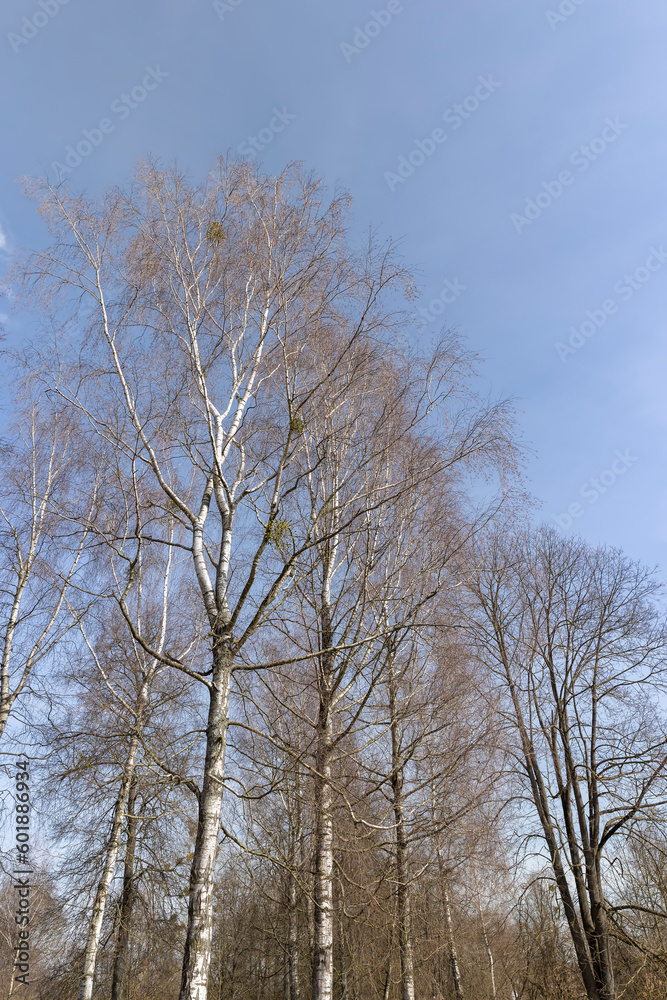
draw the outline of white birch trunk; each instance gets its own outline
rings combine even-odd
[[[287,964],[288,978],[288,989],[290,1000],[300,1000],[301,994],[300,988],[299,965],[298,933],[297,886],[294,876],[290,873],[289,877],[288,902],[288,960]]]
[[[392,960],[395,926],[395,919],[391,929],[389,941],[387,965],[386,974],[383,989],[382,1000],[389,1000],[391,985]]]
[[[447,935],[450,965],[455,995],[458,1000],[463,1000],[464,994],[462,983],[457,951],[454,937],[449,894],[447,888],[446,881],[443,877],[442,885],[445,916],[446,931]]]
[[[112,978],[111,1000],[125,1000],[130,969],[130,928],[136,892],[135,877],[135,863],[138,817],[136,813],[136,775],[128,796],[128,813],[123,888],[120,907],[119,926]]]
[[[332,1000],[333,985],[333,827],[331,777],[331,723],[327,706],[320,709],[321,719],[318,736],[317,771],[315,801],[316,816],[315,841],[314,926],[312,992],[312,1000]]]
[[[157,668],[157,661],[153,660],[143,676],[137,700],[136,711],[120,788],[115,806],[104,869],[97,890],[84,951],[83,966],[78,995],[79,1000],[88,1000],[92,997],[101,930],[110,886],[114,875],[128,802],[136,771],[136,761],[140,738],[143,729],[150,688]],[[166,628],[166,610],[171,561],[170,550],[163,586],[163,600],[160,647],[164,644]],[[113,691],[102,666],[82,627],[82,634],[101,674],[108,686]]]
[[[496,1000],[497,994],[495,978],[494,957],[490,945],[486,928],[485,922],[482,920],[483,937],[489,965],[491,989],[491,1000]]]
[[[9,681],[11,657],[13,646],[14,635],[17,625],[22,596],[25,588],[26,576],[22,573],[18,583],[5,633],[0,671],[0,739],[3,735],[7,724],[14,699],[10,692]]]
[[[403,763],[401,759],[399,722],[397,711],[397,692],[393,663],[389,664],[389,689],[390,721],[392,744],[392,768],[391,783],[396,834],[396,855],[395,860],[397,891],[397,910],[399,934],[399,947],[401,966],[401,1000],[415,1000],[414,969],[412,937],[411,904],[407,857],[407,832],[405,820],[403,785]]]
[[[333,752],[332,727],[332,678],[334,669],[333,636],[331,605],[331,581],[335,564],[336,542],[327,544],[323,562],[323,575],[320,616],[320,633],[321,649],[330,651],[321,655],[319,663],[319,706],[316,753],[314,855],[315,866],[314,893],[314,937],[312,957],[312,985],[311,1000],[333,1000],[333,938],[334,924],[333,901],[333,799],[331,783],[331,768]]]
[[[181,986],[179,1000],[206,1000],[211,959],[213,911],[213,886],[220,831],[229,700],[231,683],[231,657],[227,640],[215,653],[206,736],[206,753],[204,775],[199,800],[198,825],[190,876],[187,932],[183,961]]]
[[[107,845],[105,865],[98,886],[95,898],[84,951],[82,975],[80,980],[78,996],[79,1000],[91,1000],[93,992],[95,972],[101,932],[110,886],[114,875],[125,817],[128,797],[135,771],[137,751],[139,740],[137,731],[131,734],[130,743],[117,800],[115,804],[111,831]]]
[[[298,912],[298,893],[297,872],[299,868],[299,854],[303,837],[300,781],[298,771],[295,776],[294,792],[288,799],[290,834],[290,869],[288,875],[288,888],[287,897],[288,919],[287,949],[288,989],[289,1000],[301,1000]]]
[[[478,909],[482,930],[484,943],[489,965],[491,989],[491,1000],[496,1000],[497,992],[495,978],[495,966],[494,959],[488,936],[486,923],[484,916],[477,877],[475,873],[476,892]]]

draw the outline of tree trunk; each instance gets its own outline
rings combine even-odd
[[[298,901],[297,885],[295,876],[290,872],[288,876],[288,926],[287,947],[289,990],[290,1000],[300,1000],[299,955],[298,920],[298,911],[297,907]]]
[[[206,1000],[209,971],[211,961],[214,873],[221,819],[226,741],[232,668],[229,637],[219,637],[214,654],[206,735],[206,751],[203,781],[199,795],[197,831],[190,876],[187,932],[184,952],[179,1000]]]
[[[333,851],[333,798],[331,782],[331,771],[333,754],[332,711],[335,656],[333,652],[333,632],[331,602],[331,581],[335,564],[336,542],[327,542],[324,548],[320,616],[320,649],[326,652],[320,654],[318,665],[319,704],[316,743],[314,806],[315,811],[314,832],[314,863],[312,981],[311,1000],[333,1000],[333,942],[334,932],[333,883],[334,856]]]
[[[297,763],[295,768],[293,793],[288,795],[289,847],[289,866],[287,890],[287,956],[288,990],[290,1000],[301,1000],[298,904],[299,898],[297,872],[303,869],[301,856],[302,850],[303,830],[300,776]]]
[[[591,749],[591,776],[588,780],[588,816],[570,741],[571,725],[566,707],[562,701],[551,663],[551,685],[558,716],[558,728],[565,766],[566,779],[563,776],[554,741],[551,745],[551,754],[559,785],[559,795],[581,916],[591,960],[593,978],[600,1000],[615,1000],[615,988],[613,971],[609,950],[609,939],[603,889],[600,875],[597,845],[599,840],[599,803],[593,745]],[[577,838],[571,804],[571,796],[574,797],[581,841],[581,846]],[[585,861],[585,876],[581,858],[582,851]]]
[[[388,953],[387,966],[383,990],[383,1000],[389,1000],[391,981],[392,959],[395,925],[395,921],[392,925],[390,933]]]
[[[478,905],[484,943],[489,965],[491,992],[491,1000],[496,1000],[497,993],[496,989],[494,960],[493,953],[491,949],[487,931],[486,923],[484,919],[481,903],[478,894]]]
[[[7,724],[14,699],[10,692],[9,684],[11,656],[12,652],[14,635],[19,617],[21,601],[27,580],[27,569],[20,574],[9,618],[5,629],[2,658],[0,670],[0,738],[2,738]]]
[[[135,881],[135,858],[138,818],[135,813],[137,781],[135,776],[129,791],[127,807],[127,835],[122,896],[121,901],[119,927],[112,981],[111,1000],[124,1000],[130,965],[130,925],[136,892]]]
[[[387,967],[384,985],[383,990],[383,1000],[389,1000],[390,992],[391,981],[391,977],[392,957],[390,952],[387,962]]]
[[[14,956],[12,960],[11,972],[10,977],[9,987],[8,991],[6,995],[6,1000],[11,1000],[14,991],[15,981],[16,957],[17,952],[13,952]]]
[[[134,779],[139,738],[137,726],[130,737],[130,743],[117,799],[114,808],[111,832],[107,843],[105,864],[97,889],[83,957],[83,968],[79,986],[78,1000],[91,1000],[94,984],[95,970],[103,920],[110,886],[114,875],[130,789]],[[147,692],[142,689],[144,705]]]
[[[312,960],[314,953],[315,931],[314,881],[314,876],[311,884],[309,876],[309,884],[306,896],[306,912],[309,954]],[[314,872],[314,859],[313,857],[314,845],[308,857],[305,856],[305,851],[302,851],[302,862],[304,869],[309,872]]]
[[[348,975],[346,957],[344,946],[341,941],[340,972],[341,994],[341,1000],[350,1000],[349,995]]]
[[[446,878],[442,877],[442,886],[445,921],[449,955],[449,961],[455,995],[458,1000],[464,1000],[464,994],[453,930],[453,925],[451,913],[450,899],[446,882]]]
[[[534,803],[536,807],[550,856],[551,863],[560,897],[574,947],[577,961],[588,1000],[605,1000],[598,990],[593,962],[585,930],[575,908],[563,863],[554,824],[549,807],[549,798],[538,762],[536,753],[525,722],[519,699],[508,662],[503,659],[503,667],[515,713],[515,721],[521,741],[524,758],[524,764],[528,778]]]
[[[332,1000],[333,984],[333,828],[331,776],[331,722],[327,695],[320,704],[318,724],[315,789],[315,836],[314,921],[313,964],[312,975],[312,1000]]]
[[[615,982],[611,957],[609,951],[609,938],[608,921],[600,875],[597,869],[598,865],[594,864],[588,878],[591,913],[594,925],[593,946],[593,963],[599,992],[600,1000],[616,1000]]]
[[[405,822],[403,786],[403,763],[401,757],[399,722],[397,712],[397,694],[393,663],[389,665],[389,690],[390,720],[392,743],[392,766],[391,783],[396,834],[396,856],[397,910],[399,934],[399,949],[401,968],[401,1000],[415,1000],[413,952],[411,926],[411,905],[407,858],[407,832]]]

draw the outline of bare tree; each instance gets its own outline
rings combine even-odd
[[[447,339],[423,362],[396,353],[392,360],[367,349],[350,352],[347,370],[330,381],[327,405],[307,414],[307,444],[319,457],[308,477],[310,502],[306,510],[323,510],[315,545],[297,565],[299,604],[293,604],[294,620],[287,619],[286,641],[301,640],[293,658],[315,653],[312,684],[318,703],[314,737],[314,899],[313,996],[327,1000],[333,991],[334,917],[334,800],[338,794],[332,768],[351,735],[367,717],[369,699],[387,671],[395,671],[396,653],[413,644],[420,628],[432,626],[432,606],[439,595],[447,563],[462,539],[454,497],[465,468],[491,465],[495,457],[511,466],[514,453],[504,425],[505,407],[483,405],[466,386],[469,360],[455,339]],[[409,898],[402,791],[405,761],[400,759],[395,682],[389,677],[394,762],[391,771],[397,841],[400,941],[405,989],[413,995],[409,925]],[[450,433],[434,443],[425,432],[428,414],[439,404]],[[335,344],[321,352],[326,368]]]
[[[69,520],[81,458],[78,452],[78,438],[71,420],[55,411],[46,400],[39,404],[28,405],[10,441],[6,442],[5,460],[0,488],[0,639],[3,648],[0,669],[0,740],[3,735],[13,709],[29,683],[34,667],[52,652],[73,623],[64,606],[67,592],[79,569],[87,538],[87,528],[76,530],[76,522]],[[85,521],[96,506],[97,486],[93,477],[84,514]]]
[[[616,993],[611,944],[610,907],[605,888],[606,873],[615,860],[614,845],[637,821],[652,822],[667,798],[667,750],[658,699],[664,683],[667,628],[658,603],[660,588],[652,573],[615,550],[591,548],[579,540],[567,540],[546,528],[503,544],[500,540],[479,551],[469,585],[475,604],[470,620],[479,659],[493,674],[505,697],[505,717],[517,735],[516,754],[527,792],[535,808],[574,947],[583,984],[590,1000],[614,1000]]]
[[[408,280],[390,248],[377,248],[372,239],[364,253],[351,253],[343,226],[347,197],[338,193],[326,204],[318,183],[291,168],[273,182],[243,165],[220,163],[203,184],[195,188],[179,173],[166,174],[147,164],[127,192],[113,191],[95,204],[41,184],[32,189],[59,242],[48,252],[35,254],[19,266],[28,287],[56,298],[61,321],[76,315],[87,330],[75,364],[61,367],[51,388],[80,411],[116,454],[140,462],[154,483],[155,503],[175,515],[184,529],[208,633],[210,666],[197,670],[154,648],[126,616],[134,638],[162,662],[197,678],[209,696],[205,760],[198,796],[199,817],[192,866],[181,1000],[205,1000],[211,945],[212,892],[219,831],[232,674],[244,646],[267,623],[303,552],[334,537],[336,528],[322,529],[318,521],[331,498],[323,497],[298,534],[281,513],[281,504],[304,484],[308,475],[302,409],[325,405],[331,373],[347,363],[350,349],[360,338],[382,338],[394,322],[381,305],[383,294]],[[321,338],[337,332],[338,357],[331,355],[329,372],[314,367],[307,347],[314,334]]]
[[[161,605],[156,612],[147,605],[153,595],[143,598],[143,590],[149,583],[138,569],[139,591],[135,602],[134,626],[137,632],[146,635],[143,625],[143,619],[154,617],[153,644],[157,655],[147,657],[144,649],[134,642],[134,689],[128,698],[105,662],[102,643],[92,644],[82,621],[79,626],[89,653],[102,679],[112,701],[117,702],[117,710],[126,720],[128,739],[117,796],[112,812],[111,826],[105,847],[104,863],[94,899],[83,958],[83,964],[78,1000],[90,1000],[93,993],[97,958],[103,922],[111,885],[116,869],[124,826],[128,816],[128,843],[125,866],[126,879],[123,906],[125,925],[121,924],[121,942],[126,931],[132,904],[133,881],[131,875],[133,865],[137,818],[134,811],[136,796],[137,766],[149,709],[149,701],[157,674],[165,667],[158,658],[165,646],[168,615],[172,549],[167,549],[166,564],[162,568]],[[122,946],[117,955],[119,984],[116,989],[122,995],[125,968]],[[126,610],[130,600],[126,592],[123,596]]]

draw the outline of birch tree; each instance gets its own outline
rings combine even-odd
[[[382,303],[388,290],[400,291],[407,278],[390,247],[378,247],[373,239],[359,253],[350,251],[345,230],[346,195],[337,193],[328,201],[318,182],[291,169],[273,181],[245,166],[221,161],[201,185],[192,185],[181,174],[143,165],[127,190],[109,192],[95,203],[39,183],[31,189],[57,240],[50,250],[32,255],[18,267],[29,290],[50,297],[62,323],[77,321],[82,329],[78,357],[61,365],[51,387],[65,403],[78,409],[116,455],[137,455],[156,488],[155,504],[172,513],[183,527],[209,642],[209,665],[193,668],[157,648],[126,618],[135,640],[162,663],[188,673],[204,686],[209,701],[203,771],[198,787],[198,820],[191,872],[181,1000],[205,1000],[211,952],[212,891],[219,834],[232,673],[244,646],[268,621],[290,580],[298,556],[323,538],[310,518],[296,531],[281,514],[281,505],[305,480],[302,408],[325,400],[331,373],[344,363],[358,338],[383,338],[394,322]],[[327,372],[312,366],[307,347],[314,334],[324,336],[337,331],[338,355]]]
[[[79,569],[86,546],[87,532],[85,526],[77,530],[75,521],[70,519],[75,498],[75,481],[81,462],[77,449],[79,440],[72,422],[56,411],[44,400],[41,405],[34,403],[25,406],[22,418],[5,444],[4,465],[0,487],[0,639],[2,650],[0,669],[0,740],[4,735],[11,713],[28,686],[34,668],[52,652],[73,623],[63,602]],[[96,505],[97,487],[93,476],[83,518],[87,521]]]
[[[517,449],[506,430],[507,409],[490,406],[478,398],[459,367],[464,358],[452,353],[442,408],[446,432],[434,440],[408,441],[410,461],[424,471],[417,482],[382,510],[381,527],[386,545],[374,571],[382,598],[375,604],[384,639],[382,690],[386,699],[381,716],[388,728],[386,758],[376,765],[389,764],[387,793],[393,814],[397,921],[402,1000],[415,1000],[415,985],[411,904],[412,875],[410,856],[414,843],[438,835],[438,823],[449,828],[482,797],[487,783],[472,778],[473,768],[482,769],[491,781],[490,758],[482,764],[479,749],[489,738],[489,714],[478,710],[473,718],[465,704],[472,680],[452,639],[458,616],[452,598],[460,584],[457,566],[470,540],[498,506],[511,501],[496,495],[485,510],[473,510],[465,494],[476,474],[498,475],[505,484],[517,467]],[[456,804],[451,801],[451,785],[457,787]],[[436,796],[440,809],[427,807]],[[400,451],[398,446],[392,459],[398,464]]]
[[[311,723],[314,733],[314,927],[312,996],[320,1000],[329,1000],[333,989],[334,914],[333,902],[335,782],[332,769],[347,740],[367,717],[366,706],[394,657],[396,644],[410,643],[412,633],[426,622],[422,612],[439,596],[444,568],[456,544],[455,503],[448,504],[464,468],[490,466],[496,458],[501,466],[512,466],[514,456],[504,404],[490,405],[476,398],[470,385],[470,360],[455,338],[443,338],[431,355],[421,358],[397,352],[389,359],[370,345],[358,345],[336,379],[330,379],[328,399],[317,411],[307,410],[305,441],[310,454],[307,507],[294,513],[295,522],[318,510],[316,543],[298,564],[297,601],[288,606],[293,615],[284,641],[295,643],[294,660],[311,656],[314,668],[310,682],[319,706]],[[428,417],[437,406],[446,431],[438,438],[429,434]],[[402,813],[401,769],[393,775],[398,813]],[[335,342],[322,349],[319,361],[328,371]],[[409,946],[404,934],[405,979],[409,981]]]
[[[169,599],[169,587],[172,552],[168,550],[166,563],[163,570],[161,607],[158,612],[153,642],[157,655],[147,657],[143,648],[134,642],[135,678],[133,697],[128,698],[104,661],[100,642],[93,645],[82,622],[80,627],[86,646],[112,700],[118,702],[117,709],[126,717],[129,733],[116,800],[112,810],[111,825],[105,847],[104,863],[94,899],[83,957],[83,965],[79,991],[79,1000],[90,1000],[93,994],[96,964],[105,912],[112,882],[115,874],[123,832],[128,814],[128,853],[126,859],[126,880],[123,911],[125,926],[121,925],[121,940],[127,924],[131,907],[132,883],[127,884],[128,870],[133,864],[136,835],[136,816],[134,812],[136,793],[138,759],[149,711],[149,700],[158,672],[165,667],[158,658],[165,646]],[[140,585],[133,625],[138,633],[145,635],[142,619],[148,616],[142,592],[148,581],[140,574]],[[123,950],[121,947],[118,973],[122,984],[115,989],[122,995],[123,967]]]

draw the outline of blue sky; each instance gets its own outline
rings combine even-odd
[[[664,81],[667,8],[663,0],[449,0],[336,0],[216,0],[3,0],[0,16],[2,103],[0,186],[0,257],[7,259],[13,247],[43,243],[42,224],[15,181],[20,175],[53,173],[79,143],[86,156],[70,155],[70,184],[92,192],[128,177],[137,159],[149,153],[203,174],[219,153],[251,153],[253,142],[268,173],[299,159],[331,183],[338,181],[353,194],[355,228],[374,226],[401,241],[404,255],[417,270],[430,335],[443,323],[456,327],[482,358],[490,392],[518,396],[524,438],[533,450],[528,471],[530,489],[542,503],[542,517],[589,539],[621,546],[634,557],[667,567],[667,434],[665,317],[667,302],[667,199],[664,195],[667,146],[667,88]],[[0,302],[12,340],[28,333],[27,319]]]

